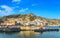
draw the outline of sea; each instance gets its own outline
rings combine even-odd
[[[40,32],[28,31],[21,31],[19,32],[0,32],[0,38],[60,38],[60,31],[51,31],[47,32],[49,31],[45,32]],[[45,28],[56,28],[60,29],[60,26],[48,26]]]

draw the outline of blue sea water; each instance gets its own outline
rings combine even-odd
[[[45,32],[41,32],[43,33],[39,32],[29,31],[22,31],[18,32],[14,32],[12,33],[8,32],[10,33],[0,32],[0,38],[60,38],[60,31],[55,31]],[[59,26],[55,27],[57,26],[53,27],[49,26],[48,28],[59,28],[60,30],[60,27]],[[46,26],[46,28],[47,28],[47,27]]]

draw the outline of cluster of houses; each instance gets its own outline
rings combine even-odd
[[[0,21],[0,25],[7,25],[7,26],[11,25],[9,26],[14,25],[25,26],[35,26],[40,27],[38,26],[42,27],[48,24],[47,22],[44,22],[38,19],[36,19],[33,21],[27,21],[21,18],[15,18],[17,19],[13,18],[9,18],[9,19],[6,20],[8,21]]]

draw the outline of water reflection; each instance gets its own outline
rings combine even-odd
[[[56,38],[54,37],[59,38],[60,38],[60,31],[58,32],[53,31],[51,32],[41,32],[43,33],[39,32],[29,31],[22,31],[18,32],[13,32],[11,33],[12,32],[8,33],[3,32],[5,33],[1,32],[3,33],[0,32],[0,38]]]
[[[22,38],[23,37],[31,38],[37,35],[40,35],[42,33],[31,31],[23,31],[19,32],[19,34]]]

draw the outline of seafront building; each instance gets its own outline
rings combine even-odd
[[[46,22],[44,22],[38,19],[32,20],[34,21],[29,21],[25,20],[22,18],[9,18],[11,19],[6,20],[8,21],[0,22],[1,25],[10,26],[14,25],[15,26],[21,26],[21,28],[29,29],[33,28],[31,29],[44,29],[45,25],[49,24]]]

